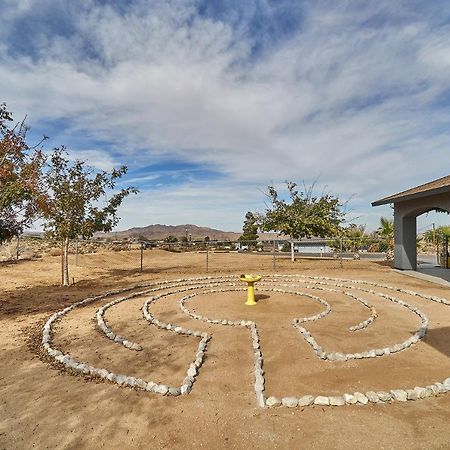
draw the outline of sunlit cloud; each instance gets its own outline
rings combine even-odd
[[[142,204],[148,212],[147,222],[174,223],[188,222],[239,230],[246,210],[259,209],[264,199],[260,189],[287,179],[310,183],[318,179],[318,189],[327,184],[329,191],[351,201],[360,221],[375,229],[380,214],[390,214],[390,210],[371,210],[370,201],[447,174],[450,163],[448,123],[450,119],[450,25],[442,18],[450,16],[448,2],[357,1],[329,2],[232,2],[227,6],[198,1],[102,1],[86,0],[79,2],[41,1],[38,14],[30,1],[6,1],[0,33],[0,93],[18,119],[26,114],[33,131],[52,135],[52,145],[66,144],[73,153],[101,170],[125,163],[130,168],[128,182],[140,184],[141,194],[123,206],[127,214],[121,225],[143,224]],[[195,169],[183,171],[175,162],[191,163]],[[172,163],[178,178],[170,170]]]

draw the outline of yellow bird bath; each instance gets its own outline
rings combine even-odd
[[[255,300],[254,289],[254,283],[260,281],[262,277],[260,275],[242,274],[240,277],[240,281],[246,282],[247,284],[247,300],[245,304],[249,306],[253,306],[257,304]]]

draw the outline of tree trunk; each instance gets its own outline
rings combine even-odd
[[[68,264],[69,242],[69,238],[65,237],[63,241],[62,246],[62,252],[61,256],[62,260],[62,286],[69,286],[69,277]]]
[[[291,261],[293,262],[295,261],[294,248],[294,242],[292,238],[291,243]]]

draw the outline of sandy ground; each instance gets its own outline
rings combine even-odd
[[[71,448],[238,448],[450,448],[450,394],[413,402],[359,406],[261,409],[256,406],[252,376],[253,359],[248,330],[194,321],[180,311],[177,302],[181,294],[168,295],[151,306],[151,312],[162,320],[210,333],[212,337],[205,361],[192,391],[188,396],[172,398],[116,386],[64,372],[41,353],[39,344],[42,325],[51,314],[74,302],[112,288],[150,280],[164,280],[205,275],[205,254],[173,254],[155,250],[146,254],[144,273],[136,271],[137,252],[82,255],[76,267],[73,260],[71,272],[76,284],[68,288],[59,287],[59,257],[0,266],[0,352],[0,449]],[[345,392],[393,389],[427,385],[450,376],[450,308],[400,293],[394,295],[418,306],[430,319],[430,329],[423,342],[393,356],[361,361],[325,362],[318,359],[290,323],[292,318],[320,312],[324,307],[305,296],[272,292],[261,287],[257,293],[258,305],[253,308],[244,307],[245,292],[198,294],[185,305],[200,314],[216,318],[253,320],[258,326],[265,366],[266,395],[288,396],[341,394]],[[198,340],[163,331],[144,322],[140,309],[146,297],[137,297],[107,310],[106,319],[116,332],[143,346],[142,352],[133,352],[108,340],[98,332],[93,321],[96,309],[110,299],[75,309],[55,326],[54,344],[78,359],[118,372],[179,386],[195,352]],[[301,288],[303,292],[319,295],[332,305],[331,315],[306,326],[320,344],[329,351],[355,352],[396,343],[409,337],[420,325],[419,318],[401,307],[369,293],[363,296],[377,308],[378,317],[367,330],[350,333],[348,327],[367,319],[368,310],[341,293],[321,292]],[[446,288],[395,273],[383,264],[358,261],[347,261],[341,269],[337,261],[278,261],[275,273],[270,256],[226,254],[211,254],[210,275],[249,272],[313,275],[373,281],[450,299],[450,291]]]

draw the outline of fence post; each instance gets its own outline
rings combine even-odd
[[[340,267],[343,268],[343,241],[341,236],[340,241]]]
[[[19,260],[20,252],[20,246],[19,248],[20,242],[20,236],[21,235],[17,234],[17,238],[16,255],[16,260]]]
[[[445,266],[444,266],[447,270],[449,267],[448,261],[449,257],[449,239],[447,235],[445,238],[444,256],[445,260]]]
[[[77,238],[76,243],[76,259],[75,263],[77,267],[79,264],[79,242]]]
[[[209,269],[209,244],[207,241],[206,246],[206,273],[208,273]]]
[[[276,242],[274,239],[273,244],[273,270],[277,269],[276,268],[276,261],[275,254],[276,246]]]
[[[140,272],[143,272],[143,242],[141,242],[140,245]]]

